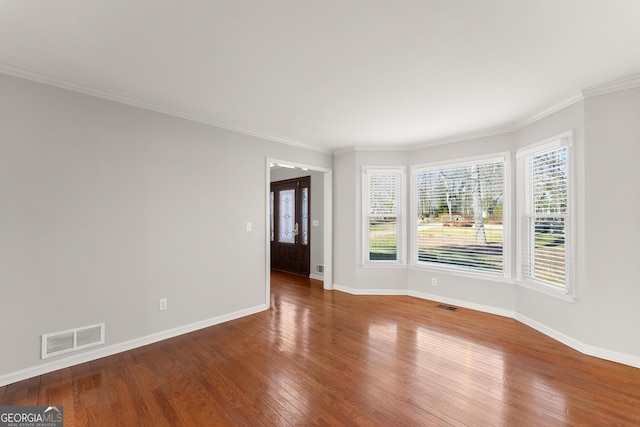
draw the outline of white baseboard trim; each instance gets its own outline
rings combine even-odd
[[[321,281],[324,281],[324,275],[322,274],[315,273],[311,273],[309,276],[309,278]]]
[[[513,311],[500,308],[473,303],[466,301],[443,297],[438,295],[434,295],[415,291],[409,291],[409,296],[417,297],[417,298],[434,301],[440,303],[466,308],[490,314],[498,315],[503,317],[514,318],[514,313]]]
[[[376,295],[399,296],[408,296],[408,290],[384,289],[361,289],[351,288],[336,284],[334,284],[334,290],[336,290],[354,295]]]
[[[0,387],[51,372],[116,354],[174,337],[236,319],[267,310],[271,307],[266,304],[256,306],[252,307],[216,317],[145,336],[124,342],[94,349],[64,357],[56,360],[52,360],[27,369],[0,375]]]
[[[409,290],[383,289],[360,289],[352,288],[341,285],[335,284],[333,289],[354,295],[385,295],[406,296],[410,296],[426,300],[458,306],[504,317],[514,318],[514,312],[512,311],[468,302],[420,292]]]
[[[583,354],[614,362],[640,368],[640,357],[597,347],[585,344],[543,324],[524,315],[516,313],[515,319],[528,326],[566,345]]]

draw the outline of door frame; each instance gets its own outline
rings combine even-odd
[[[324,230],[323,236],[324,242],[323,260],[324,266],[324,290],[334,290],[333,277],[333,264],[332,260],[333,248],[332,236],[333,236],[332,214],[333,210],[332,205],[332,170],[327,168],[286,160],[267,157],[265,160],[266,178],[265,189],[265,237],[265,295],[265,304],[270,307],[270,262],[271,258],[270,249],[271,242],[270,237],[270,180],[271,164],[283,164],[299,168],[323,173],[324,192],[323,196],[324,206],[323,212]]]

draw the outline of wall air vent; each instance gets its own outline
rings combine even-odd
[[[444,304],[439,304],[435,307],[442,309],[450,311],[456,312],[460,309],[458,307],[446,305]]]
[[[324,273],[324,265],[320,264],[316,264],[316,273]]]
[[[83,327],[54,333],[42,335],[42,350],[41,357],[42,359],[102,344],[105,342],[105,323]]]

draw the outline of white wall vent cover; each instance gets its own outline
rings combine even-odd
[[[324,265],[320,264],[316,264],[316,273],[324,273]]]
[[[102,344],[105,342],[105,323],[93,325],[54,333],[42,335],[42,359]]]

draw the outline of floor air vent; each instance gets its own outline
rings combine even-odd
[[[446,305],[444,304],[439,304],[435,307],[442,309],[450,311],[456,312],[460,309],[458,307]]]
[[[49,334],[42,335],[42,359],[74,351],[105,343],[105,323],[93,325]]]

